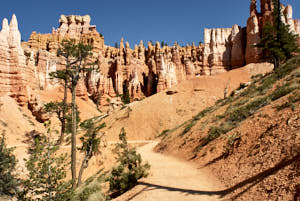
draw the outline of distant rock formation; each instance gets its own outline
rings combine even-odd
[[[272,22],[273,5],[272,0],[261,0],[261,13],[258,13],[256,0],[251,0],[250,9],[250,16],[247,22],[247,27],[242,28],[235,24],[232,28],[206,29],[204,31],[204,39],[203,62],[203,74],[210,75],[216,74],[233,68],[240,67],[246,64],[260,62],[262,59],[262,53],[260,49],[253,47],[260,42],[263,28],[267,22]],[[296,34],[300,34],[300,29],[299,27],[300,23],[298,19],[292,19],[292,6],[286,6],[281,5],[282,21],[286,24],[290,25],[290,30]]]
[[[267,22],[272,22],[272,13],[274,8],[272,0],[261,0],[261,13],[258,13],[256,4],[257,4],[256,0],[251,0],[250,11],[250,16],[247,22],[247,41],[246,52],[245,56],[246,64],[258,62],[262,60],[262,55],[261,51],[257,48],[253,47],[255,45],[260,42],[263,27],[265,26]],[[293,13],[291,5],[285,6],[281,4],[282,20],[285,24],[290,25],[290,30],[296,34],[300,34],[299,24],[299,20],[292,18]]]
[[[96,26],[90,24],[90,16],[79,16],[73,15],[69,16],[61,15],[58,29],[53,29],[51,34],[40,34],[33,31],[28,42],[21,42],[21,37],[16,16],[13,15],[9,26],[7,18],[3,20],[0,36],[0,95],[8,94],[13,97],[22,105],[28,104],[39,106],[34,109],[35,113],[40,113],[40,104],[36,103],[38,99],[28,92],[32,90],[46,90],[60,86],[59,80],[50,79],[49,73],[65,67],[64,59],[56,55],[57,50],[64,39],[73,39],[77,42],[82,42],[92,46],[93,60],[97,62],[97,71],[88,73],[79,83],[77,89],[77,95],[85,100],[89,98],[102,105],[109,105],[110,99],[123,94],[124,90],[128,90],[132,100],[138,100],[169,88],[187,79],[191,79],[196,76],[207,75],[213,75],[254,62],[260,62],[262,57],[261,51],[253,46],[259,42],[261,38],[263,26],[272,19],[272,13],[273,9],[272,0],[261,0],[261,14],[256,10],[256,0],[251,0],[250,9],[250,16],[247,22],[247,28],[234,25],[230,28],[204,29],[204,44],[197,45],[193,44],[182,47],[176,43],[172,46],[162,45],[158,42],[154,45],[149,41],[147,49],[142,41],[131,49],[129,43],[122,38],[118,47],[105,46],[104,37],[96,30]],[[282,6],[283,22],[290,25],[291,31],[300,34],[300,21],[292,19],[292,6]]]
[[[16,99],[20,104],[20,105],[24,105],[28,101],[28,97],[26,95],[26,84],[28,80],[29,82],[28,76],[28,69],[26,69],[26,58],[23,50],[21,46],[21,35],[18,29],[18,24],[17,19],[15,15],[13,15],[9,25],[8,26],[8,21],[5,17],[2,24],[2,29],[0,33],[0,95],[8,94]]]

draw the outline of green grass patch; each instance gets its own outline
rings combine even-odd
[[[207,114],[212,112],[216,110],[217,107],[215,106],[210,106],[212,107],[208,107],[203,110],[193,117],[193,119],[189,121],[189,122],[186,126],[182,132],[179,136],[183,136],[190,131],[192,127],[196,124],[196,122],[206,116]]]
[[[283,104],[276,106],[277,111],[279,111],[289,107],[293,109],[294,107],[295,109],[295,103],[299,101],[300,101],[300,92],[298,91],[294,92],[291,96],[288,97],[288,101]]]
[[[246,98],[244,98],[242,99],[234,104],[233,103],[233,107],[239,107],[245,104],[250,100]]]
[[[82,186],[79,187],[79,189],[77,189],[75,193],[74,200],[79,201],[103,201],[107,200],[107,198],[104,194],[103,191],[102,186],[105,182],[105,178],[107,174],[107,172],[103,172],[102,174],[103,169],[100,169],[97,174],[87,179]]]
[[[216,108],[215,106],[210,106],[212,107],[208,107],[203,110],[197,114],[197,115],[193,117],[193,120],[199,120],[205,116],[209,113],[213,112]]]
[[[194,149],[194,153],[196,153],[200,151],[201,149],[212,141],[220,137],[220,136],[225,134],[235,128],[238,125],[230,123],[226,122],[227,123],[223,123],[219,126],[213,126],[209,129],[208,134],[205,138],[203,138],[198,146]]]
[[[180,135],[181,136],[183,136],[190,131],[192,127],[196,124],[196,121],[192,120],[184,129]]]
[[[167,135],[168,133],[169,131],[170,133],[170,129],[165,129],[167,130],[163,130],[158,136],[157,134],[157,137],[161,137]]]
[[[259,109],[269,104],[269,100],[268,97],[261,97],[263,98],[258,98],[246,105],[238,108],[232,111],[227,115],[226,116],[226,120],[232,122],[240,122],[242,121],[253,114]]]
[[[298,88],[294,86],[290,86],[290,83],[288,83],[284,85],[276,88],[269,96],[272,101],[274,101],[290,93],[296,89]]]
[[[262,78],[261,84],[258,88],[257,86],[257,90],[262,96],[262,94],[266,94],[266,93],[274,84],[278,79],[277,78],[276,74],[271,74],[269,75],[263,79]]]
[[[252,97],[256,94],[257,94],[257,89],[255,83],[251,83],[244,91],[240,93],[240,97],[245,97],[243,96]]]

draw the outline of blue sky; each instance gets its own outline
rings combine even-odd
[[[231,27],[234,23],[245,27],[249,12],[250,0],[71,0],[5,0],[5,2],[1,2],[0,13],[0,19],[6,18],[10,19],[14,12],[19,20],[19,28],[21,32],[23,40],[27,41],[32,31],[36,31],[42,33],[50,33],[53,27],[57,28],[59,18],[61,14],[69,15],[71,14],[82,15],[89,14],[92,19],[91,24],[97,25],[97,30],[105,36],[105,44],[114,46],[115,42],[119,42],[122,36],[124,40],[129,42],[132,47],[141,40],[148,41],[164,41],[170,45],[177,41],[182,45],[189,43],[203,41],[203,29],[208,28]],[[294,18],[300,18],[300,0],[282,0],[282,3],[292,5],[294,9]]]

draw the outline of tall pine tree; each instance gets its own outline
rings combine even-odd
[[[260,47],[263,51],[266,60],[268,60],[274,64],[275,70],[279,65],[280,63],[285,61],[291,58],[295,52],[299,52],[299,46],[297,43],[297,38],[298,36],[291,31],[289,25],[284,24],[281,20],[282,18],[281,5],[280,0],[274,0],[273,3],[274,7],[273,14],[273,21],[266,24],[263,29],[262,38],[259,44],[257,44],[257,47]]]
[[[16,189],[18,185],[18,180],[16,179],[16,175],[14,174],[17,162],[16,158],[15,157],[12,153],[13,149],[6,146],[4,134],[3,133],[1,137],[0,135],[0,196],[4,194],[5,195],[13,195],[16,193]]]

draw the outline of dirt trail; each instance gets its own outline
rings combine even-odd
[[[153,142],[137,149],[140,154],[141,154],[144,161],[148,161],[151,166],[150,174],[147,178],[142,180],[138,186],[114,200],[115,201],[122,201],[126,200],[137,201],[201,201],[212,200],[214,201],[219,200],[219,193],[224,187],[211,175],[208,170],[200,170],[188,163],[169,156],[167,156],[154,152],[153,149],[158,142]]]

